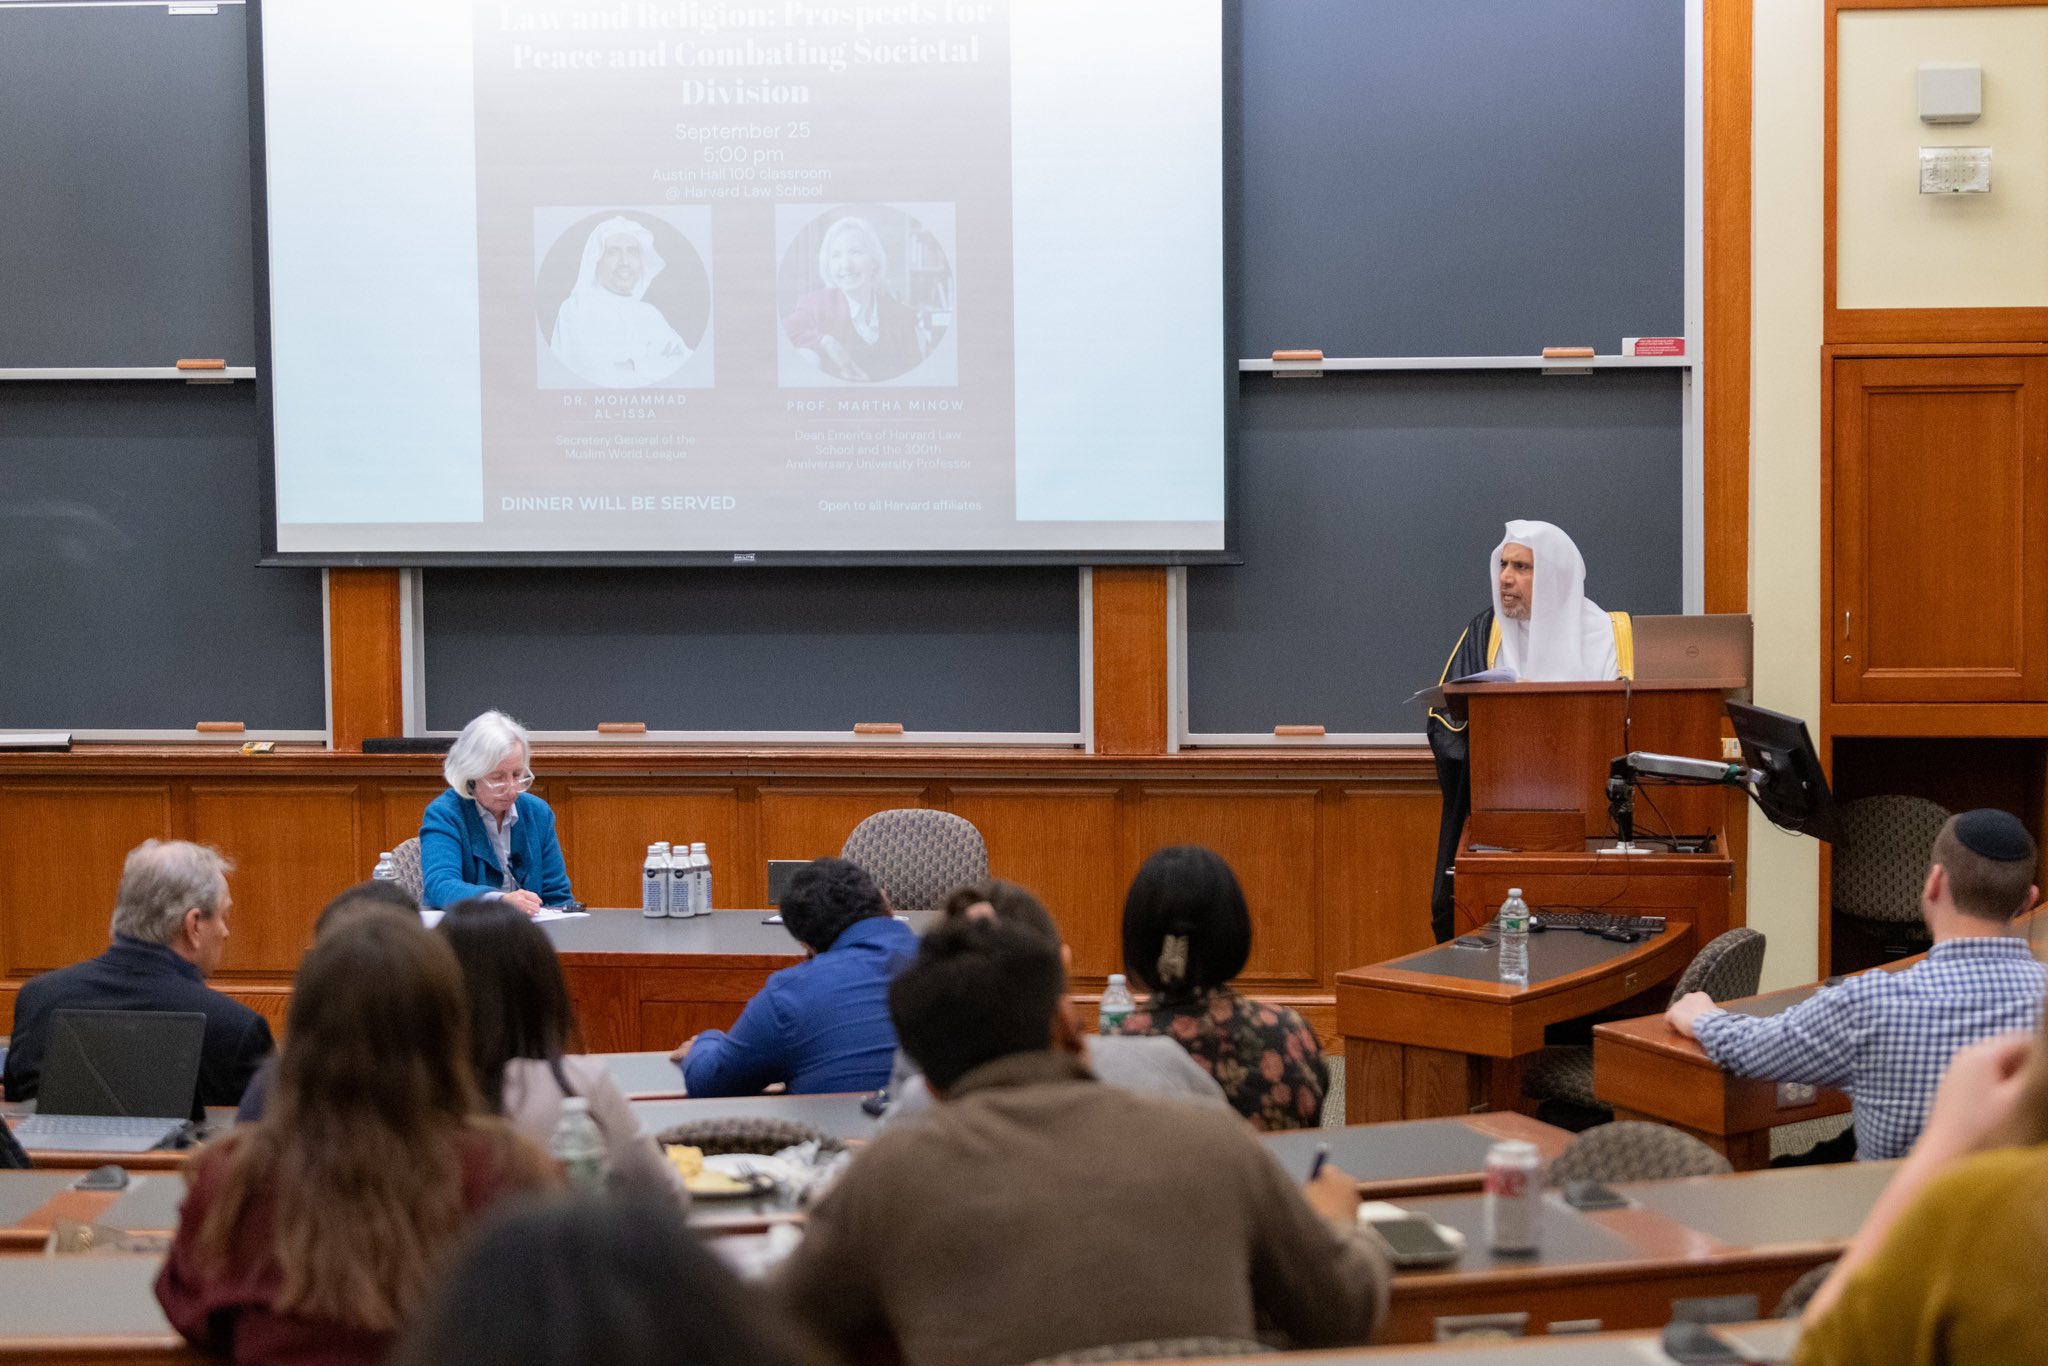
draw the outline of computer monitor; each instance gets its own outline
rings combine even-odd
[[[1840,829],[1836,808],[1821,765],[1804,723],[1797,718],[1743,702],[1730,701],[1725,705],[1747,765],[1756,772],[1755,797],[1762,812],[1777,826],[1831,843],[1839,839]]]

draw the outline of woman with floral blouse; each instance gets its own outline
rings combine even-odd
[[[1251,920],[1242,891],[1227,862],[1210,850],[1196,846],[1174,846],[1156,852],[1142,865],[1127,894],[1123,920],[1123,950],[1126,973],[1153,993],[1145,1007],[1126,1017],[1122,1033],[1175,1038],[1219,1084],[1232,1105],[1262,1131],[1319,1127],[1329,1076],[1315,1033],[1295,1010],[1246,998],[1228,986],[1250,958]]]

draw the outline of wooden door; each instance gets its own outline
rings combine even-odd
[[[2044,421],[2048,421],[2048,358],[2014,356],[1841,359],[1833,365],[1833,679],[1837,702],[1966,702],[2034,700],[2048,697],[2048,599],[2037,584],[2044,565]]]

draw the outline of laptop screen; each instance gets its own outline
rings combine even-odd
[[[39,1113],[164,1118],[201,1117],[194,1104],[207,1017],[196,1012],[56,1010],[52,1016],[37,1106]]]

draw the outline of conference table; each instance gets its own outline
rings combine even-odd
[[[1546,1027],[1616,1006],[1667,983],[1681,971],[1696,949],[1690,923],[1670,919],[1663,930],[1631,944],[1573,930],[1554,929],[1529,935],[1527,983],[1501,981],[1498,943],[1490,935],[1477,947],[1456,940],[1379,964],[1346,970],[1336,975],[1336,1013],[1346,1057],[1346,1118],[1352,1124],[1513,1109],[1519,1099],[1519,1059],[1543,1048]]]
[[[544,922],[543,927],[558,952],[582,1033],[584,1051],[606,1053],[671,1049],[706,1028],[728,1028],[772,973],[803,961],[805,950],[779,923],[766,923],[773,909],[727,910],[685,919],[648,919],[637,909],[592,909],[586,916]],[[938,915],[934,912],[917,912],[901,917],[921,933]]]

